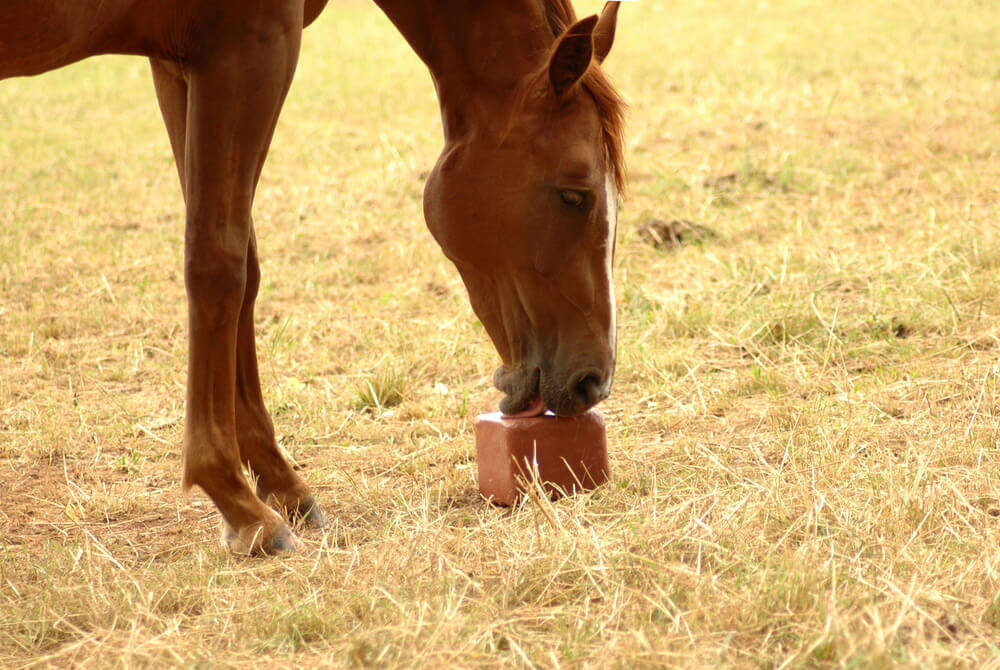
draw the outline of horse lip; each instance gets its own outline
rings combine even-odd
[[[510,415],[519,413],[530,407],[539,396],[540,380],[540,372],[538,368],[524,369],[512,369],[502,365],[495,371],[493,381],[495,387],[506,395],[500,402],[500,408],[503,413]]]

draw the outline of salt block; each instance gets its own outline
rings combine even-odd
[[[609,474],[606,433],[603,416],[593,409],[581,415],[563,418],[548,414],[527,418],[511,418],[498,413],[481,414],[474,425],[476,442],[479,490],[484,497],[499,505],[513,505],[536,478],[549,495],[555,497],[563,493],[570,494],[595,488],[607,481]]]

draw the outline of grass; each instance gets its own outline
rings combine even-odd
[[[404,401],[408,393],[407,389],[408,381],[413,375],[411,372],[394,369],[381,369],[366,377],[357,384],[356,391],[357,399],[356,408],[363,410],[367,409],[380,412],[400,404]],[[436,388],[440,392],[441,386]]]
[[[304,552],[277,560],[239,560],[215,547],[219,518],[205,497],[179,490],[186,336],[182,271],[182,204],[145,63],[138,59],[99,58],[38,78],[0,82],[0,662],[5,666],[239,666],[436,667],[1000,667],[1000,491],[998,487],[1000,263],[1000,9],[987,2],[725,2],[711,4],[644,2],[626,5],[608,69],[630,101],[631,196],[622,212],[618,249],[620,360],[614,394],[606,403],[614,483],[593,494],[553,503],[533,498],[509,512],[490,509],[476,497],[472,420],[497,404],[489,379],[497,359],[465,299],[462,284],[422,226],[421,187],[442,143],[432,86],[420,63],[372,5],[338,2],[307,32],[301,64],[258,194],[256,213],[265,276],[257,319],[262,374],[283,447],[302,468],[335,522],[327,533],[303,531]],[[655,249],[636,232],[651,219],[691,221],[716,235],[673,250]]]

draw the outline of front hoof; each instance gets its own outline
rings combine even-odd
[[[330,522],[328,515],[321,510],[312,493],[296,493],[269,491],[258,486],[257,491],[258,498],[280,513],[290,522],[294,524],[300,524],[302,527],[320,529],[328,527]]]
[[[298,549],[298,541],[287,525],[279,519],[276,524],[252,524],[237,530],[223,520],[221,543],[227,550],[235,554],[252,556],[275,555],[282,553],[295,553]],[[267,526],[272,526],[268,531]]]
[[[303,526],[307,528],[320,529],[327,528],[330,524],[330,518],[320,507],[316,502],[313,495],[309,494],[299,502],[297,508],[291,515],[291,519],[298,522]]]

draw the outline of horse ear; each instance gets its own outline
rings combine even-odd
[[[599,18],[595,15],[579,21],[567,29],[557,41],[549,61],[549,78],[557,97],[561,97],[581,78],[590,65],[594,52],[593,33]]]
[[[593,33],[594,49],[594,56],[599,63],[603,63],[612,47],[615,35],[618,11],[620,6],[620,1],[612,1],[606,3]]]

